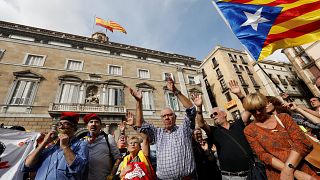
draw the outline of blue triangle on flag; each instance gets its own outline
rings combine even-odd
[[[224,16],[228,21],[235,35],[236,35],[243,45],[245,45],[255,59],[257,60],[259,57],[265,41],[273,24],[280,13],[281,13],[282,7],[262,6],[260,5],[242,4],[226,2],[220,2],[222,1],[216,3]]]

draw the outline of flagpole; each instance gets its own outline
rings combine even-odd
[[[94,16],[94,21],[92,29],[92,33],[91,34],[95,33],[94,32],[95,23],[96,19],[96,13]]]

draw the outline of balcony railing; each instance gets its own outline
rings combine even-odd
[[[92,104],[83,104],[65,103],[51,103],[49,107],[49,112],[63,112],[67,111],[78,112],[82,112],[105,113],[111,113],[122,114],[126,113],[126,109],[125,106],[112,106],[108,105]]]
[[[288,78],[288,81],[291,86],[294,86],[298,84],[296,79],[292,78]]]
[[[304,96],[298,91],[287,91],[287,92],[289,96],[294,96],[292,97],[297,96]]]
[[[280,79],[281,83],[284,85],[288,85],[288,82],[284,79]]]
[[[272,81],[277,84],[281,83],[278,81],[280,80],[278,80],[275,78],[271,77]]]

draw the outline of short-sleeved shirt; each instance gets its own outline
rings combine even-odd
[[[100,134],[95,141],[91,144],[88,143],[89,153],[89,165],[88,180],[105,180],[108,175],[110,175],[110,174],[112,167],[112,158],[117,159],[121,158],[120,152],[119,151],[115,144],[116,144],[114,139],[112,135],[108,134],[108,141],[110,145],[110,149],[109,149],[104,135]],[[111,148],[111,152],[110,154],[110,150]]]
[[[217,148],[219,163],[220,161],[221,170],[230,172],[234,172],[247,171],[249,167],[249,160],[237,144],[224,133],[220,131],[226,132],[234,138],[244,149],[251,158],[252,156],[252,151],[250,146],[246,139],[243,131],[245,127],[244,122],[240,119],[230,124],[229,130],[219,126],[217,127],[211,125],[211,133],[209,136],[209,140],[213,142]]]

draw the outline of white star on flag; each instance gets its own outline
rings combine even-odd
[[[262,23],[270,21],[271,20],[269,20],[265,18],[261,17],[262,7],[261,8],[257,10],[254,14],[252,14],[248,12],[244,12],[247,18],[247,21],[244,22],[241,26],[241,27],[250,25],[256,32],[257,30],[259,22],[260,23]]]

